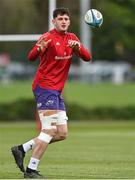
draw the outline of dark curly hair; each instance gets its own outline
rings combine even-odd
[[[53,11],[53,18],[55,18],[59,15],[64,15],[65,14],[69,16],[70,18],[70,14],[68,8],[60,7],[62,8],[58,8]]]

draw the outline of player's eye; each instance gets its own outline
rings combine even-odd
[[[66,20],[64,21],[68,21],[68,18],[58,18],[59,21]]]
[[[68,21],[68,18],[63,19],[66,21]]]
[[[58,18],[59,21],[62,21],[64,19],[62,18]]]

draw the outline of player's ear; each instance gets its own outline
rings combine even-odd
[[[54,26],[55,24],[55,19],[52,19],[52,22]]]

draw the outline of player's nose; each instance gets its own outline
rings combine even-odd
[[[63,18],[62,23],[66,23],[66,19]]]

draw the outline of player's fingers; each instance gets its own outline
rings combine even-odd
[[[73,43],[72,47],[75,48],[79,48],[79,43],[77,42],[73,42]]]
[[[37,44],[39,44],[47,39],[45,38],[47,37],[44,37],[40,39]]]
[[[75,41],[74,44],[75,46],[79,46],[81,44],[77,41]]]
[[[76,46],[80,46],[80,43],[77,41],[72,40],[68,42],[70,43],[69,44],[71,47]]]
[[[72,40],[69,41],[69,46],[72,47],[74,43],[74,41]]]
[[[46,37],[43,37],[39,42],[45,41],[46,39]]]
[[[50,43],[51,41],[51,39],[47,40],[45,40],[41,42],[42,45],[46,45]]]
[[[43,37],[45,38],[41,38],[43,39],[36,44],[36,45],[42,49],[47,48],[49,43],[53,40],[50,40],[52,39],[46,40],[46,37]]]
[[[75,41],[72,41],[72,46],[75,46],[76,42],[75,44]]]
[[[47,42],[46,37],[44,37],[38,41],[37,44],[38,45],[45,45],[43,44]]]
[[[51,39],[50,39],[46,41],[42,40],[40,43],[40,45],[46,47],[51,41]]]
[[[76,42],[75,46],[78,47],[80,47],[80,43],[78,42]]]
[[[51,39],[50,39],[46,41],[46,44],[48,44],[53,40]]]

